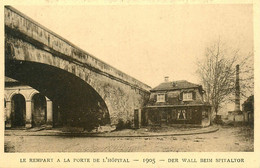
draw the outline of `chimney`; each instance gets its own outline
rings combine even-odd
[[[169,81],[169,77],[167,76],[165,76],[164,80],[165,78],[165,82],[168,82]]]
[[[238,111],[236,112],[240,111],[240,92],[239,77],[239,65],[236,65],[236,76],[235,91],[235,110],[233,111]]]

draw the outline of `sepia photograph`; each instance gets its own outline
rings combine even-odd
[[[77,153],[152,152],[174,153],[205,152],[234,152],[255,154],[255,123],[254,101],[255,89],[254,66],[255,62],[254,27],[254,7],[252,3],[231,4],[204,3],[192,4],[186,3],[152,4],[134,4],[128,5],[122,1],[122,4],[63,4],[53,5],[49,2],[45,5],[27,4],[3,4],[4,49],[3,53],[4,71],[2,75],[4,86],[3,95],[3,126],[4,154],[15,153]],[[184,162],[195,163],[199,162],[244,164],[246,160],[241,155],[237,157],[225,157],[213,159],[171,158],[156,159],[140,158],[103,158],[102,162],[121,163],[141,162],[145,164]],[[50,158],[20,158],[20,162],[60,162]],[[67,162],[88,162],[87,158],[67,159]]]

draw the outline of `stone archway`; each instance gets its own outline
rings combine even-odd
[[[110,118],[108,107],[105,101],[98,92],[93,87],[83,80],[74,74],[58,68],[45,64],[38,63],[26,61],[9,61],[6,67],[6,76],[10,77],[30,86],[38,91],[43,95],[49,98],[53,103],[53,126],[63,126],[82,127],[89,130],[99,125],[103,126],[111,123]],[[29,109],[28,112],[28,122],[31,123],[30,118]],[[28,99],[30,102],[30,97],[34,97],[34,92]],[[34,105],[30,105],[30,106],[33,111]],[[38,124],[32,122],[33,126]]]
[[[47,116],[47,109],[46,107],[47,105],[45,96],[39,93],[37,93],[33,95],[31,100],[33,101],[31,102],[32,108],[32,126],[35,127],[37,127],[46,124]]]
[[[132,121],[134,109],[140,108],[145,105],[149,98],[149,93],[150,87],[117,69],[109,65],[86,52],[71,43],[53,32],[52,32],[16,10],[6,6],[5,11],[5,72],[6,76],[13,78],[26,84],[34,88],[49,98],[55,104],[59,107],[64,117],[63,124],[82,126],[90,128],[94,126],[111,124],[114,125],[118,123],[119,119],[123,119],[124,123],[128,120]]]
[[[26,108],[24,107],[26,107],[25,100],[24,96],[20,94],[14,94],[16,95],[12,96],[11,101],[11,115],[12,113],[11,117],[12,123],[11,121],[12,125],[10,126],[15,127],[24,127],[25,125],[26,112]]]

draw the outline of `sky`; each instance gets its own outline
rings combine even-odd
[[[114,67],[139,80],[152,87],[156,86],[163,82],[165,76],[169,76],[169,81],[178,80],[186,80],[195,83],[201,83],[196,73],[196,61],[202,58],[206,47],[213,41],[220,39],[235,48],[239,48],[243,55],[253,50],[253,10],[252,5],[203,4],[184,5],[172,5],[98,5],[70,6],[53,5],[39,6],[14,5],[13,7],[25,14],[31,18],[74,44],[94,56]]]

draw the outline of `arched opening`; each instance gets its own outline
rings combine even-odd
[[[11,115],[12,113],[11,119],[12,127],[24,127],[25,125],[25,119],[26,113],[25,106],[26,108],[25,104],[25,100],[24,96],[20,94],[17,94],[13,96],[11,100]]]
[[[36,93],[32,98],[32,125],[33,127],[37,127],[42,125],[46,123],[47,116],[46,107],[46,100],[45,96],[39,93]]]
[[[102,97],[98,93],[95,89],[86,82],[72,73],[62,69],[52,66],[45,64],[27,61],[6,60],[6,64],[5,75],[21,82],[28,85],[37,90],[43,95],[49,98],[53,103],[53,127],[62,126],[83,127],[88,130],[96,126],[110,124],[110,118],[108,109],[106,104]]]

